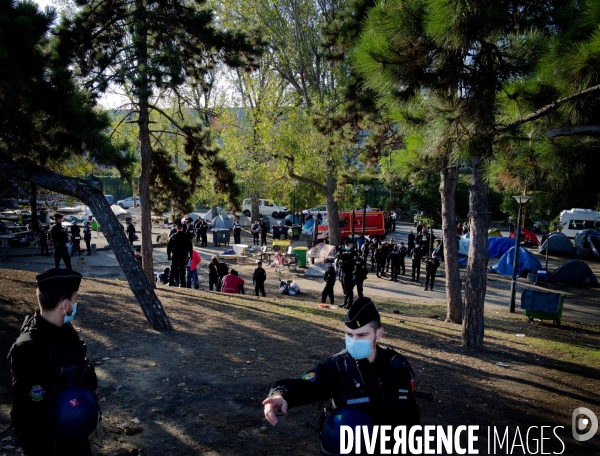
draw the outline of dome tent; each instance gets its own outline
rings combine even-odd
[[[488,253],[490,258],[499,258],[503,256],[509,249],[515,247],[515,240],[511,238],[505,237],[489,237],[488,240]]]
[[[542,265],[534,255],[528,250],[520,246],[519,254],[518,271],[517,269],[518,276],[522,276],[526,270],[527,271],[537,273],[537,271],[542,269]],[[499,262],[493,265],[492,269],[499,274],[507,276],[512,276],[515,250],[516,247],[511,247],[502,257]]]
[[[490,229],[488,232],[488,237],[502,237],[502,235],[499,229],[495,228],[496,229]]]
[[[582,256],[590,255],[591,254],[596,257],[600,257],[600,230],[592,229],[585,229],[575,234],[574,240],[577,255]]]
[[[233,225],[233,218],[226,215],[219,215],[213,219],[211,223],[211,228],[214,229],[232,229]]]
[[[548,245],[548,252],[554,254],[573,254],[573,245],[567,236],[563,233],[558,232],[554,232],[549,235],[543,243],[538,249],[538,253],[546,253],[546,248]]]
[[[239,222],[242,227],[248,227],[252,224],[249,217],[245,216],[241,216],[239,219]]]
[[[521,228],[521,233],[520,240],[522,243],[529,244],[532,246],[537,246],[539,245],[539,241],[537,238],[536,234],[532,231],[528,229],[523,228],[522,230]],[[516,235],[516,231],[512,233],[511,233],[510,237],[514,239]]]
[[[548,277],[548,280],[552,282],[558,282],[578,285],[591,284],[597,284],[598,280],[597,279],[587,264],[581,260],[571,260],[566,262],[565,262]]]

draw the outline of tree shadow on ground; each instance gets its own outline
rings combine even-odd
[[[275,379],[296,377],[343,348],[341,313],[280,297],[267,299],[173,288],[161,288],[157,291],[175,331],[160,333],[148,327],[135,299],[125,284],[107,280],[89,280],[83,286],[75,326],[89,345],[88,354],[97,365],[100,403],[103,409],[105,436],[105,455],[115,455],[138,448],[151,455],[184,454],[233,455],[318,454],[316,426],[320,404],[293,409],[274,429],[263,419],[261,402]],[[596,450],[590,445],[575,445],[570,433],[570,414],[577,405],[598,406],[599,369],[585,369],[572,362],[560,361],[544,355],[537,355],[540,361],[532,367],[533,355],[526,346],[515,347],[498,338],[487,338],[484,352],[467,351],[460,346],[460,327],[386,312],[383,318],[387,333],[383,343],[405,354],[415,370],[418,390],[436,393],[436,403],[420,402],[423,423],[446,425],[476,424],[480,426],[480,454],[485,454],[487,426],[527,427],[544,425],[565,426],[560,435],[567,446],[566,454],[591,455]],[[18,335],[17,312],[6,313],[7,304],[1,306],[1,315],[17,319],[7,326],[6,339],[12,342]],[[35,307],[35,297],[28,291],[25,297],[28,309],[19,309],[26,314]],[[560,451],[560,442],[547,442],[546,451]],[[3,370],[0,386],[10,385]],[[509,364],[510,368],[496,366],[497,362]]]

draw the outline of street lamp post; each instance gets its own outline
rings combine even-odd
[[[366,215],[367,199],[367,195],[368,193],[371,189],[371,187],[367,185],[363,185],[364,197],[363,215],[362,226],[362,234],[363,240],[365,235],[366,221]]]
[[[297,180],[293,180],[292,179],[291,184],[293,188],[293,196],[292,215],[292,225],[296,225],[295,220],[296,215],[295,214],[295,202],[296,188],[298,184],[298,182]]]
[[[531,197],[522,195],[523,196],[513,196],[519,205],[518,217],[515,235],[515,248],[513,268],[511,288],[510,303],[510,312],[513,313],[515,312],[515,301],[516,295],[517,277],[520,246],[521,223],[522,215],[522,209],[525,204],[531,199]]]

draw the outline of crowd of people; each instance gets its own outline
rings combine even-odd
[[[430,247],[435,237],[427,228],[418,225],[416,236],[411,229],[407,239],[407,245],[403,242],[396,244],[393,239],[387,240],[380,240],[376,234],[370,238],[358,237],[359,249],[355,248],[354,242],[350,237],[346,240],[344,245],[339,247],[335,260],[337,268],[337,276],[341,284],[345,302],[338,307],[348,308],[354,300],[354,290],[355,286],[359,298],[363,298],[363,284],[369,272],[375,272],[377,278],[387,278],[386,273],[390,273],[389,281],[398,282],[398,275],[406,275],[406,264],[407,258],[411,261],[410,265],[412,270],[411,281],[420,284],[421,265],[425,264],[425,290],[433,290],[435,279],[435,275],[440,264],[439,258],[435,255],[430,254]],[[335,282],[332,264],[328,264],[323,279],[326,283],[321,296],[321,303],[325,305],[327,297],[334,304],[333,286]],[[370,256],[370,271],[368,265]]]
[[[335,262],[328,262],[323,278],[326,284],[320,301],[334,303],[334,287],[337,280],[341,282],[344,294],[343,308],[348,309],[343,324],[346,350],[313,367],[299,378],[275,380],[263,403],[265,418],[274,426],[277,422],[276,413],[286,413],[289,408],[327,399],[334,401],[322,419],[322,449],[336,455],[336,438],[330,439],[331,409],[337,407],[335,419],[350,423],[358,416],[367,424],[371,419],[374,423],[413,426],[419,424],[420,416],[411,382],[411,369],[407,359],[390,349],[382,348],[377,342],[385,333],[379,314],[373,302],[363,294],[363,283],[370,272],[394,282],[406,274],[406,259],[411,259],[412,281],[419,283],[421,263],[426,265],[425,289],[433,289],[439,259],[429,254],[433,233],[421,226],[416,233],[410,232],[405,242],[396,244],[393,239],[359,238],[355,249],[354,239],[349,238],[339,247]],[[62,225],[62,216],[56,213],[55,222],[46,239],[54,243],[56,268],[37,276],[39,309],[34,315],[27,317],[21,333],[9,354],[15,398],[11,414],[14,430],[25,454],[67,454],[90,455],[89,436],[96,427],[99,410],[96,394],[97,381],[93,366],[86,358],[85,344],[70,323],[77,312],[77,296],[82,275],[72,270],[66,243],[69,239],[74,243],[82,233],[76,223],[67,231]],[[193,246],[194,241],[206,245],[206,221],[188,219],[175,222],[167,243],[167,257],[171,264],[157,278],[167,285],[199,289],[198,272],[202,259]],[[208,267],[209,290],[233,294],[246,294],[246,282],[235,269],[213,256]],[[258,260],[252,276],[255,296],[265,296],[266,271]],[[69,412],[74,397],[81,406],[83,414],[73,421]],[[134,224],[128,224],[125,231],[131,244],[135,229]],[[234,235],[241,241],[241,228],[237,222],[233,227]],[[47,408],[51,398],[53,403],[65,404],[63,408]],[[389,230],[395,230],[395,219],[389,216]],[[82,237],[86,240],[88,226],[84,224]],[[60,261],[64,261],[66,269],[59,269]],[[357,386],[356,378],[361,378],[361,384]],[[135,256],[141,260],[138,248]],[[40,362],[31,363],[32,357]]]

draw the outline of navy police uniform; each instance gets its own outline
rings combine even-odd
[[[360,257],[360,255],[356,263],[354,274],[354,280],[356,284],[357,293],[359,298],[363,298],[363,284],[367,277],[368,273],[368,269],[366,261],[366,258]]]
[[[63,216],[60,214],[55,214],[56,223],[52,227],[50,231],[50,235],[55,249],[54,256],[55,268],[59,268],[61,258],[64,262],[66,268],[71,269],[72,266],[70,256],[66,245],[68,241],[68,234],[62,226],[62,222]]]
[[[25,454],[29,456],[59,456],[73,455],[82,456],[91,455],[90,447],[88,438],[69,439],[58,436],[55,428],[56,418],[52,416],[53,403],[58,394],[67,389],[77,386],[85,386],[94,392],[97,387],[97,380],[93,365],[86,359],[86,345],[69,322],[59,327],[45,320],[37,310],[35,314],[26,317],[19,336],[9,351],[8,360],[12,375],[13,400],[11,414],[13,428]],[[37,276],[38,284],[41,292],[50,292],[55,289],[63,291],[77,291],[82,276],[78,272],[56,269],[52,269]]]
[[[326,284],[322,292],[321,303],[325,303],[328,296],[332,305],[334,304],[334,289],[336,278],[336,272],[333,266],[327,268],[324,274],[323,279],[326,283]]]
[[[371,364],[367,358],[356,360],[345,350],[318,364],[303,374],[300,378],[279,380],[272,385],[268,397],[282,396],[288,405],[288,409],[312,403],[332,399],[331,408],[350,407],[368,414],[376,425],[407,426],[420,425],[420,415],[413,391],[412,380],[412,371],[408,359],[391,349],[387,349],[377,345],[375,360]],[[379,314],[371,300],[367,298],[358,298],[344,318],[346,326],[352,329],[357,329],[368,324],[378,318]]]
[[[167,258],[172,261],[169,282],[170,286],[178,285],[184,287],[186,283],[186,265],[188,258],[191,258],[193,249],[192,242],[186,233],[179,230],[170,237],[167,244]],[[183,226],[180,221],[177,225],[179,229]]]
[[[340,279],[344,294],[344,304],[340,307],[348,308],[353,304],[353,296],[355,283],[353,277],[354,271],[359,255],[357,251],[353,248],[349,250],[345,250],[338,254],[338,264],[340,268]]]

